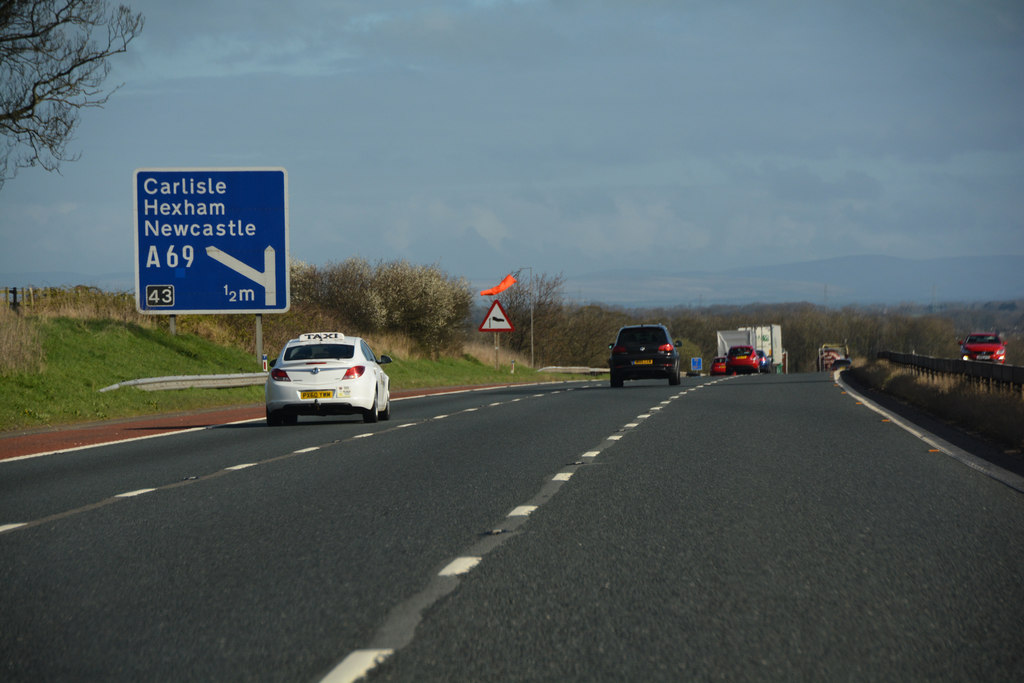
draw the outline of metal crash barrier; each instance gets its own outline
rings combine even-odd
[[[972,383],[982,385],[988,388],[996,387],[1016,391],[1024,391],[1024,367],[977,361],[968,361],[957,359],[936,358],[914,354],[880,351],[877,357],[895,364],[912,368],[915,373],[935,377],[941,375],[963,377]]]

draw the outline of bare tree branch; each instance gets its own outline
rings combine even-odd
[[[40,166],[48,171],[59,171],[61,162],[76,160],[78,155],[68,155],[67,147],[78,123],[80,109],[92,107],[102,107],[119,86],[106,90],[103,84],[110,72],[109,57],[124,52],[143,27],[143,17],[123,5],[109,12],[106,0],[0,0],[0,133],[4,138],[0,148],[0,188],[22,168]]]

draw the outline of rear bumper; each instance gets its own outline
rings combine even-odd
[[[755,374],[760,372],[760,366],[756,364],[755,365],[745,364],[729,364],[727,367],[727,374]]]
[[[280,382],[268,383],[265,389],[265,400],[267,411],[293,415],[340,415],[361,413],[371,408],[375,399],[376,387],[372,382],[355,381],[335,390],[336,394],[346,394],[326,399],[301,399],[300,391],[315,388],[310,386],[295,387],[288,383]]]
[[[615,362],[614,361],[609,363],[610,372],[615,375],[623,379],[666,378],[679,373],[679,366],[676,362],[660,363],[656,363],[649,365],[632,365],[629,361]]]
[[[267,403],[267,411],[271,413],[277,412],[284,415],[305,415],[309,416],[320,415],[340,415],[363,414],[370,406],[363,407],[344,402],[315,400],[310,402],[294,403]]]

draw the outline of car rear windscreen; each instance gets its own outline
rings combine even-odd
[[[645,330],[635,329],[637,330],[624,330],[620,332],[619,341],[620,344],[662,344],[666,342],[664,333],[657,329]]]
[[[351,359],[354,355],[354,345],[348,344],[315,344],[311,345],[296,346],[286,350],[284,361],[322,359]]]

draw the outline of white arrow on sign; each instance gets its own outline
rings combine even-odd
[[[206,250],[207,255],[265,288],[265,306],[276,306],[276,285],[275,250],[271,245],[264,250],[264,270],[261,272],[230,255],[216,247],[208,246]]]

